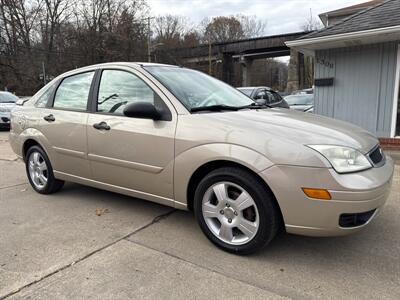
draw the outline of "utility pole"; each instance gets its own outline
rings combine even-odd
[[[151,24],[150,22],[151,18],[149,17],[147,18],[148,32],[148,50],[147,48],[148,52],[148,62],[151,62]]]
[[[209,75],[212,75],[212,61],[211,57],[212,51],[211,42],[209,38],[209,56],[208,54],[209,58],[208,57],[209,61]]]
[[[43,61],[42,62],[42,66],[43,80],[45,86],[46,84],[46,80],[45,65]]]

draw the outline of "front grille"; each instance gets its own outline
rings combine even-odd
[[[382,162],[384,158],[383,152],[382,151],[380,147],[379,146],[369,153],[369,157],[371,161],[372,161],[374,165],[376,165]]]
[[[339,220],[339,225],[346,228],[355,227],[363,225],[368,222],[374,213],[375,209],[370,211],[361,213],[345,214],[341,214]]]

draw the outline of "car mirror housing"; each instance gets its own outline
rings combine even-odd
[[[147,119],[160,120],[162,117],[161,113],[160,113],[154,105],[148,102],[136,102],[128,105],[124,108],[123,113],[125,116],[133,118],[140,118]]]

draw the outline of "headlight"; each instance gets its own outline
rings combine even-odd
[[[307,146],[315,150],[324,156],[330,163],[335,170],[339,173],[347,173],[359,171],[368,169],[372,167],[371,163],[368,160],[365,155],[358,151],[352,148],[340,146],[328,145],[309,145]]]

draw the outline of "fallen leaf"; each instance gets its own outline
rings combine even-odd
[[[109,212],[110,211],[106,208],[97,208],[95,213],[96,213],[97,216],[101,216],[102,215]]]

